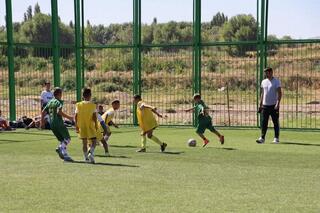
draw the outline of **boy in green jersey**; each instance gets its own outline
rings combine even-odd
[[[61,101],[62,95],[62,89],[57,87],[58,88],[55,88],[53,93],[54,97],[54,98],[50,100],[44,108],[41,115],[41,126],[43,129],[44,123],[44,117],[47,111],[49,113],[50,119],[50,126],[53,133],[56,137],[60,143],[56,149],[56,151],[60,158],[64,160],[65,161],[72,162],[73,160],[68,154],[67,150],[67,146],[70,142],[70,136],[68,130],[65,126],[64,124],[63,117],[73,121],[73,117],[66,114],[62,111],[63,103],[62,99]]]
[[[204,135],[205,130],[208,129],[213,133],[218,136],[219,139],[221,144],[224,144],[224,136],[219,133],[214,127],[212,123],[212,119],[207,112],[208,108],[203,101],[202,99],[201,101],[201,95],[199,94],[195,94],[193,97],[195,104],[196,105],[192,108],[186,110],[186,112],[193,111],[197,112],[196,113],[196,118],[198,121],[197,129],[196,132],[203,140],[203,147],[205,147],[209,142],[209,141]]]

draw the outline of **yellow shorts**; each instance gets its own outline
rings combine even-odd
[[[102,140],[103,138],[103,129],[101,128],[99,128],[96,133],[96,139],[98,142]],[[110,133],[111,133],[110,127],[108,125],[107,127],[107,132]],[[90,139],[89,144],[91,144],[91,140]]]
[[[96,132],[97,132],[96,129],[81,129],[80,127],[79,131],[78,136],[80,139],[90,139],[95,138],[97,137]]]

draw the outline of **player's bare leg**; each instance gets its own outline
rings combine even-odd
[[[84,159],[86,162],[89,162],[88,153],[88,143],[87,139],[82,139],[83,147],[82,146],[83,151]]]
[[[210,141],[205,137],[203,133],[197,132],[198,135],[202,138],[203,142],[203,147],[205,147]]]
[[[221,134],[216,130],[215,129],[210,132],[214,133],[216,136],[217,134],[217,138],[218,137],[221,144],[222,146],[224,143],[224,135]]]

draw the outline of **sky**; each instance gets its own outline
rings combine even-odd
[[[268,30],[269,34],[273,34],[279,37],[289,35],[297,39],[320,37],[320,4],[320,0],[269,0],[269,21]],[[85,20],[89,20],[91,24],[101,24],[108,25],[112,23],[132,22],[133,12],[132,0],[84,0],[85,4]],[[172,20],[177,21],[192,21],[192,12],[193,0],[142,0],[142,14],[141,18],[143,23],[151,23],[156,16],[158,23],[168,22]],[[202,0],[202,14],[201,18],[203,22],[210,21],[213,15],[220,11],[225,13],[229,17],[239,14],[252,14],[255,18],[257,9],[256,0]],[[23,15],[29,5],[34,5],[38,2],[42,12],[49,14],[51,11],[50,4],[51,0],[12,0],[13,12],[13,21],[19,21],[23,20]],[[73,4],[74,0],[58,0],[59,14],[63,22],[67,23],[71,20],[74,20],[74,11]],[[5,0],[0,0],[0,25],[5,25],[4,19],[5,13]]]

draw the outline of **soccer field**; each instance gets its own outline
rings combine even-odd
[[[149,140],[147,153],[135,153],[140,143],[139,129],[123,127],[114,131],[110,141],[110,158],[103,157],[103,147],[96,147],[96,165],[83,163],[80,141],[75,136],[74,130],[70,130],[73,137],[69,150],[76,163],[63,163],[55,153],[56,140],[50,131],[20,130],[13,132],[0,132],[0,212],[163,212],[320,212],[320,132],[281,131],[281,144],[271,144],[273,131],[269,130],[266,144],[260,145],[254,143],[260,130],[222,130],[226,140],[225,146],[221,146],[214,135],[210,135],[211,143],[205,148],[200,147],[200,141],[192,129],[170,128],[159,128],[154,134],[168,143],[167,153],[159,153],[159,147]],[[190,138],[196,138],[199,145],[195,148],[186,147],[186,141]]]

